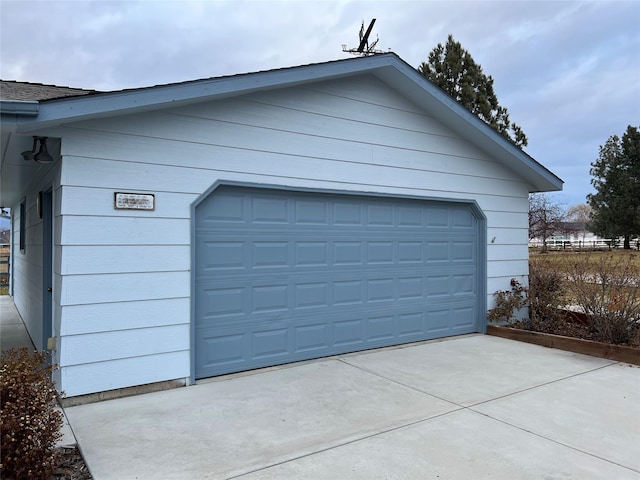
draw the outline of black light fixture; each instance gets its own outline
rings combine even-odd
[[[53,157],[48,153],[46,143],[47,137],[38,137],[40,144],[40,149],[38,153],[34,156],[34,160],[39,163],[50,163],[53,161]]]
[[[53,158],[48,152],[46,143],[47,137],[33,136],[33,143],[32,148],[29,152],[29,150],[21,152],[21,154],[24,160],[34,160],[39,163],[51,163],[53,160]],[[36,153],[37,143],[40,142],[40,147],[38,153]]]

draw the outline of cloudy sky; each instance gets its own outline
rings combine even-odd
[[[557,2],[553,1],[248,1],[175,1],[153,0],[127,1],[58,1],[0,0],[0,79],[15,80],[106,90],[130,88],[347,58],[340,45],[357,46],[360,23],[377,18],[372,38],[379,37],[379,49],[391,50],[415,67],[427,58],[431,49],[452,34],[494,80],[498,99],[529,137],[527,152],[565,181],[564,191],[552,197],[565,207],[584,202],[586,194],[591,192],[589,166],[598,157],[598,148],[613,134],[622,135],[628,125],[640,126],[640,1]]]

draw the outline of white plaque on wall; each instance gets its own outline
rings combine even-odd
[[[115,209],[140,210],[155,210],[155,196],[151,194],[129,193],[119,192],[115,192],[115,199],[114,203]]]

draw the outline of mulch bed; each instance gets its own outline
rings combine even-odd
[[[556,324],[552,331],[543,329],[538,330],[532,329],[520,322],[517,322],[509,327],[515,328],[540,332],[541,333],[548,333],[582,339],[587,340],[598,341],[596,333],[586,326],[577,323],[563,322]]]
[[[589,327],[589,322],[588,317],[584,313],[565,310],[560,310],[561,320],[559,321],[550,323],[546,322],[540,322],[537,324],[534,322],[515,322],[508,325],[510,327],[534,332],[551,334],[593,341],[608,343],[600,338],[597,333]],[[626,346],[635,347],[640,347],[640,336],[634,339]]]
[[[63,447],[59,449],[61,456],[59,464],[55,470],[52,479],[57,480],[92,480],[93,478],[88,469],[81,454],[77,447]]]

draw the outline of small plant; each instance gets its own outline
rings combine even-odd
[[[57,404],[57,394],[51,375],[53,368],[47,361],[46,353],[38,351],[32,353],[25,347],[4,351],[0,357],[0,406],[1,454],[0,474],[3,479],[11,480],[26,479],[50,479],[58,460],[58,454],[55,449],[56,443],[61,437],[60,429],[63,423],[61,412],[55,408]]]
[[[498,291],[494,293],[496,300],[496,306],[488,312],[487,317],[488,321],[495,323],[502,322],[513,323],[517,321],[516,313],[528,305],[528,289],[514,278],[510,280],[511,290]]]

